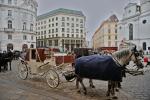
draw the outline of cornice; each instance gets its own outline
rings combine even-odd
[[[20,6],[16,6],[10,5],[0,4],[0,7],[3,7],[16,9],[21,10],[19,9],[27,11],[31,13],[34,13],[36,16],[37,13],[33,11],[23,8],[19,7]]]

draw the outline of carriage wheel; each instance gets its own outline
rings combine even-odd
[[[59,76],[56,71],[55,71],[51,69],[47,72],[46,79],[46,80],[48,84],[51,88],[54,88],[58,87],[59,83]]]
[[[20,62],[18,65],[18,73],[20,78],[24,80],[28,77],[28,70],[27,65]]]

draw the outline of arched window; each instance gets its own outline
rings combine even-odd
[[[8,20],[8,28],[11,29],[12,29],[12,21],[10,20]]]
[[[133,40],[133,24],[129,24],[129,40]]]
[[[146,50],[146,42],[143,42],[143,50]]]
[[[26,30],[26,22],[24,22],[23,25],[23,30]]]
[[[33,24],[30,24],[30,31],[33,31]]]

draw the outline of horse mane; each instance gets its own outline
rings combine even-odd
[[[117,51],[112,54],[114,56],[118,59],[120,59],[124,57],[126,57],[130,54],[130,50],[128,49],[122,49],[124,50]]]

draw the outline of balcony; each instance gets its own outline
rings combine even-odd
[[[32,30],[22,30],[23,33],[33,33],[34,34],[35,33],[36,35],[36,32]]]
[[[15,31],[15,29],[13,28],[4,28],[4,32],[10,33],[14,33]]]

